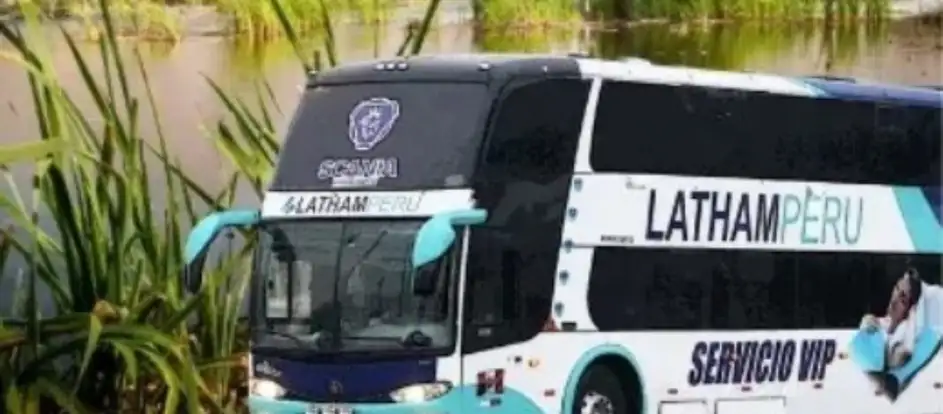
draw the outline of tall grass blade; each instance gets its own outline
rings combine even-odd
[[[410,52],[411,55],[417,55],[420,53],[425,42],[426,37],[428,34],[435,16],[438,10],[441,0],[429,0],[423,19],[415,36],[415,38],[412,42],[412,46]]]
[[[287,15],[280,1],[281,0],[269,0],[269,3],[276,14],[279,24],[297,57],[305,72],[308,73],[315,69],[308,63],[306,58],[302,51],[298,35],[293,25]]]

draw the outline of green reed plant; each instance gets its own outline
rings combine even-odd
[[[559,25],[569,25],[579,23],[581,19],[579,6],[581,2],[572,0],[533,0],[529,1],[507,0],[472,0],[476,3],[475,10],[479,12],[475,19],[483,26],[488,28],[503,27],[525,27]]]
[[[171,8],[162,0],[111,0],[109,4],[109,11],[114,30],[121,36],[133,36],[137,38],[158,41],[178,41],[183,33],[180,18],[176,10]],[[104,28],[101,9],[97,0],[59,0],[43,2],[29,2],[39,6],[42,11],[42,17],[70,16],[81,23],[82,34],[94,40],[102,36]]]
[[[41,10],[30,2],[19,5],[26,20],[21,30],[0,23],[0,35],[15,51],[2,56],[22,65],[31,91],[39,142],[0,148],[0,164],[35,160],[31,190],[13,188],[10,196],[0,197],[0,209],[18,228],[0,232],[0,270],[6,271],[13,254],[23,257],[26,274],[25,300],[17,318],[0,319],[0,391],[5,411],[10,413],[189,412],[222,412],[239,404],[228,383],[242,368],[237,342],[238,312],[246,283],[235,267],[244,264],[249,246],[236,252],[211,274],[198,294],[185,296],[181,284],[183,229],[196,221],[199,209],[221,209],[231,201],[235,183],[219,194],[209,194],[184,175],[167,152],[153,96],[139,54],[134,62],[125,62],[118,52],[117,32],[111,17],[108,0],[101,0],[104,31],[96,43],[104,75],[96,78],[90,71],[91,58],[81,55],[72,36],[63,33],[94,106],[80,109],[56,76],[40,28]],[[158,127],[157,144],[151,144],[138,130],[143,116],[151,116]],[[54,313],[47,316],[40,312],[38,291],[42,286],[51,293]],[[146,91],[136,97],[128,86],[133,75],[139,75]],[[154,112],[143,115],[140,109],[145,100]],[[157,165],[161,177],[152,177],[148,165]],[[164,184],[154,188],[154,180]]]
[[[564,27],[552,27],[539,30],[518,29],[510,31],[514,35],[509,35],[508,30],[492,29],[485,28],[476,32],[475,43],[480,45],[481,50],[486,52],[507,53],[539,53],[557,49],[563,49],[569,47],[580,33]]]
[[[181,283],[183,228],[194,224],[200,209],[220,209],[232,203],[236,188],[244,178],[260,196],[278,150],[270,104],[275,102],[268,85],[260,84],[255,108],[209,81],[230,114],[216,125],[214,138],[239,171],[220,194],[210,194],[185,175],[167,151],[147,73],[137,52],[133,62],[126,62],[118,52],[118,32],[107,0],[101,0],[102,34],[96,41],[104,75],[92,76],[89,58],[80,53],[72,36],[62,31],[94,106],[80,109],[55,75],[40,27],[42,12],[35,4],[25,3],[20,6],[25,19],[24,31],[0,24],[0,34],[16,51],[2,56],[23,66],[31,91],[40,141],[0,148],[0,166],[34,160],[33,187],[28,201],[20,197],[24,192],[12,185],[12,196],[0,197],[0,210],[24,231],[0,230],[0,271],[6,271],[13,254],[25,258],[26,296],[16,318],[0,319],[0,387],[6,412],[27,414],[60,412],[230,412],[245,409],[241,404],[246,381],[245,356],[248,334],[237,315],[249,280],[245,271],[253,240],[250,233],[242,248],[225,256],[207,273],[200,291],[190,297],[182,293]],[[305,71],[338,64],[328,4],[317,2],[325,43],[318,53],[306,54],[287,11],[275,0],[271,4],[285,36],[290,40]],[[399,55],[418,54],[440,1],[432,0],[422,21],[411,24]],[[42,315],[38,302],[40,286],[52,292],[54,315]],[[138,130],[143,116],[151,116],[157,128],[156,146]],[[145,88],[143,96],[133,94],[128,84],[136,74]],[[158,165],[162,186],[154,186],[148,165]],[[149,115],[140,113],[144,101],[153,109]],[[156,207],[163,193],[164,207]]]
[[[280,3],[281,12],[296,32],[308,35],[321,34],[320,30],[324,24],[321,8],[322,4],[337,14],[346,14],[359,20],[372,22],[384,20],[390,8],[395,5],[394,0],[326,0],[322,1],[302,0],[287,0]],[[233,31],[253,39],[268,39],[279,36],[284,33],[279,15],[270,2],[254,0],[214,0],[214,4],[219,12],[232,18]]]
[[[132,36],[139,39],[167,41],[179,41],[187,28],[183,27],[184,15],[193,9],[188,6],[209,6],[227,20],[228,25],[225,29],[228,34],[235,34],[254,41],[267,40],[280,35],[282,29],[276,13],[268,2],[253,0],[216,0],[194,1],[142,0],[111,0],[109,10],[117,32],[122,36]],[[96,40],[103,33],[102,12],[98,0],[49,0],[29,3],[39,6],[46,17],[71,16],[81,23],[84,35]],[[384,22],[396,0],[327,0],[327,6],[336,13],[341,13],[360,22]],[[311,0],[288,0],[281,6],[295,30],[308,35],[317,35],[323,25],[319,11],[319,3]],[[0,8],[0,17],[9,14],[23,17],[16,6],[5,12]]]

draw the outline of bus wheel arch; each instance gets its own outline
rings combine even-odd
[[[632,354],[622,346],[611,344],[607,344],[590,349],[581,356],[571,370],[567,380],[562,403],[561,412],[570,414],[581,405],[580,384],[590,375],[596,376],[599,371],[608,371],[618,379],[628,406],[629,414],[645,414],[646,403],[642,378],[636,362]]]

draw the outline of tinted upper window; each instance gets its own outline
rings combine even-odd
[[[543,79],[535,81],[526,81],[520,84],[512,84],[498,105],[498,112],[489,131],[483,168],[504,180],[522,180],[539,181],[550,180],[572,172],[589,90],[589,81],[577,79]]]
[[[939,255],[918,255],[836,252],[784,252],[744,250],[596,248],[587,299],[592,319],[600,330],[769,329],[854,329],[866,314],[884,315],[895,283],[909,267],[917,269],[925,283],[940,285],[941,260]]]
[[[887,106],[866,102],[848,102],[831,99],[812,99],[742,91],[613,82],[604,84],[600,97],[595,122],[591,161],[595,171],[713,176],[727,176],[855,183],[882,183],[904,185],[938,186],[940,182],[941,118],[939,108]]]
[[[489,211],[488,227],[476,227],[471,230],[468,258],[466,301],[466,331],[462,351],[469,353],[526,340],[536,335],[544,325],[550,313],[557,260],[560,249],[563,218],[581,125],[589,90],[589,82],[578,79],[537,79],[513,80],[504,91],[490,125],[485,154],[476,173],[475,194],[480,206]]]
[[[482,115],[487,108],[488,94],[486,85],[470,83],[376,83],[312,87],[305,92],[286,137],[272,185],[272,190],[323,189],[354,184],[387,189],[440,188],[450,186],[467,186],[480,142]]]

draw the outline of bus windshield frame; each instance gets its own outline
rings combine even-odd
[[[434,293],[427,296],[415,296],[412,287],[413,269],[410,262],[412,244],[425,218],[400,218],[366,219],[345,219],[273,220],[261,223],[253,268],[251,324],[252,352],[308,360],[324,357],[369,357],[422,354],[444,355],[453,352],[457,335],[458,288],[462,242],[460,238],[440,260],[439,275]]]

